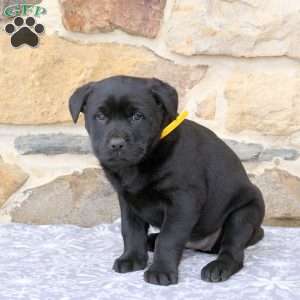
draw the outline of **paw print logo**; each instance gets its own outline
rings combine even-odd
[[[36,24],[35,18],[31,17],[27,17],[26,20],[22,17],[19,16],[14,19],[12,23],[7,24],[5,27],[5,31],[9,34],[11,35],[11,45],[16,48],[24,44],[27,44],[28,46],[35,47],[39,44],[39,35],[43,33],[45,29],[43,25],[41,24]]]

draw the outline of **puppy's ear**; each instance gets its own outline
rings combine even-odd
[[[79,117],[80,112],[84,112],[84,108],[87,100],[92,90],[93,84],[93,82],[89,82],[91,83],[86,84],[79,88],[75,90],[75,91],[70,98],[69,103],[69,109],[74,123],[76,123]]]
[[[177,91],[173,87],[166,83],[162,81],[155,78],[153,78],[149,81],[151,81],[151,91],[156,101],[159,105],[162,105],[170,119],[174,119],[177,117],[178,101],[178,96]]]

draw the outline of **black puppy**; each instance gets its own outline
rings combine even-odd
[[[75,123],[82,111],[85,115],[85,125],[90,137],[94,153],[99,160],[108,178],[118,193],[121,211],[122,231],[124,242],[124,252],[115,262],[113,267],[115,271],[122,273],[144,269],[147,264],[149,247],[154,249],[154,261],[144,275],[145,280],[150,283],[162,285],[176,284],[178,280],[178,266],[185,247],[196,249],[212,253],[218,253],[218,258],[203,268],[201,274],[202,280],[216,282],[225,280],[242,268],[245,248],[259,241],[263,236],[261,225],[264,215],[264,205],[263,198],[258,188],[251,183],[240,161],[230,148],[210,130],[187,119],[166,137],[161,139],[161,131],[177,117],[178,99],[176,90],[169,85],[157,79],[151,79],[122,76],[116,76],[97,82],[86,84],[75,91],[70,100],[70,112]],[[160,234],[147,236],[149,224],[160,229]]]

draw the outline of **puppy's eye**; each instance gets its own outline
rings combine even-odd
[[[135,112],[132,116],[132,120],[134,121],[138,121],[144,119],[145,117],[143,113],[139,112]]]
[[[99,112],[95,115],[95,119],[99,121],[105,121],[107,119],[105,115],[103,114],[105,113]]]

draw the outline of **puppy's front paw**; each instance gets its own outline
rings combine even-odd
[[[163,285],[165,286],[178,283],[178,272],[176,271],[156,270],[151,270],[151,266],[144,274],[144,280],[149,283],[159,285]]]
[[[242,265],[234,261],[235,260],[226,261],[220,260],[218,259],[211,262],[204,267],[201,272],[201,276],[202,280],[209,282],[218,282],[227,280],[232,275],[238,271],[242,268]]]
[[[145,268],[147,264],[147,259],[141,259],[134,257],[127,257],[122,258],[122,255],[120,258],[116,259],[113,266],[113,270],[114,270],[119,273],[124,273],[141,270],[145,269]]]

